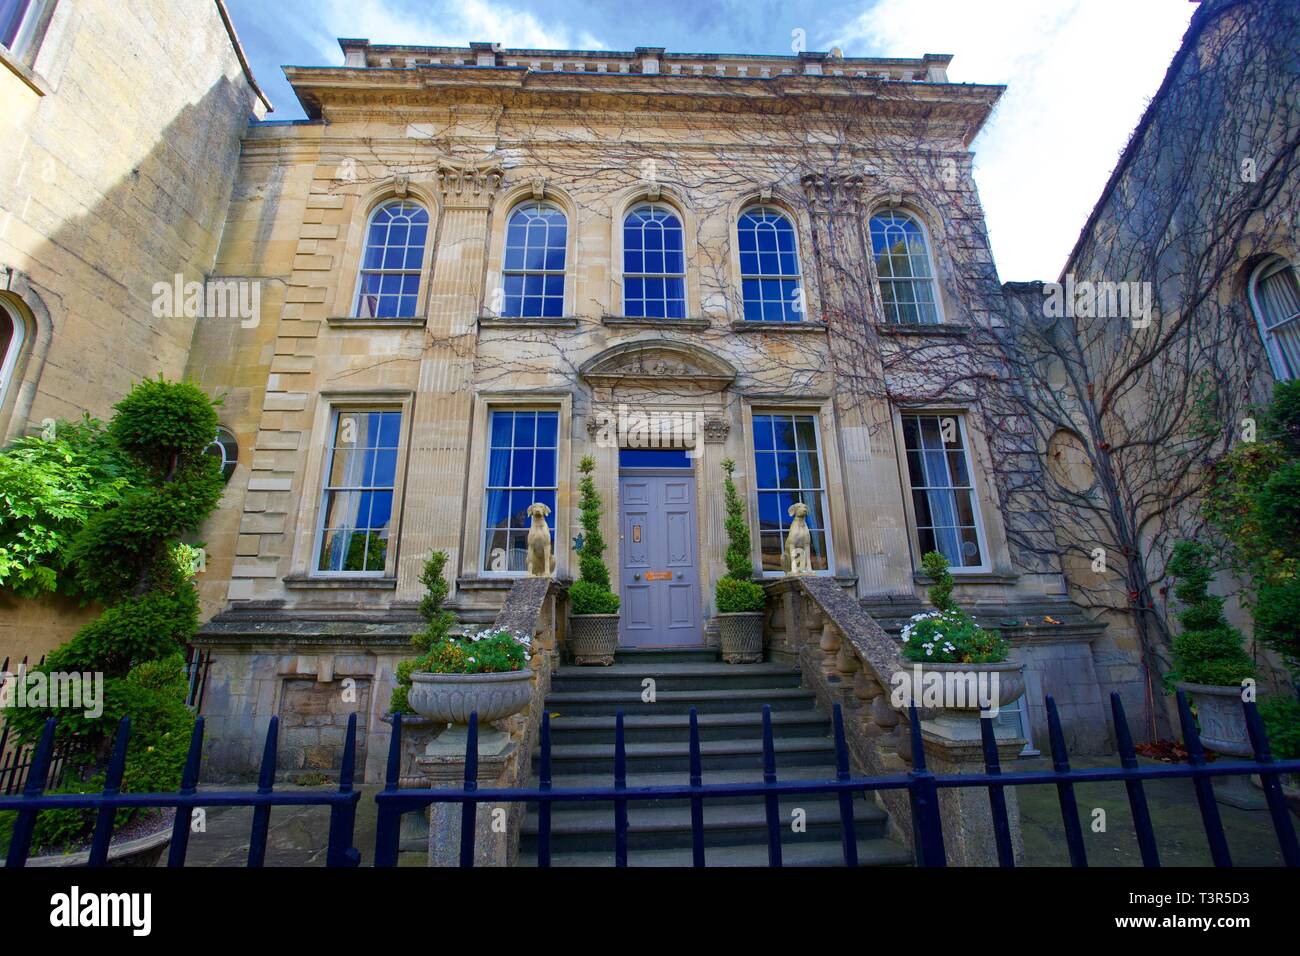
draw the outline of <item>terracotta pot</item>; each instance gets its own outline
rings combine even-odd
[[[721,659],[727,663],[760,663],[762,659],[764,612],[721,612],[716,615],[719,625]]]
[[[514,672],[475,674],[438,674],[426,672],[414,672],[408,698],[411,707],[417,714],[439,722],[466,725],[472,713],[477,712],[480,727],[520,712],[530,701],[532,694],[532,669],[525,668]]]
[[[597,665],[608,666],[613,664],[618,640],[619,614],[594,614],[578,615],[570,615],[570,626],[567,638],[569,652],[574,663],[580,665]]]

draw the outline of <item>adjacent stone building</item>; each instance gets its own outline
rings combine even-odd
[[[157,284],[205,283],[215,262],[246,125],[270,109],[249,72],[224,5],[203,0],[86,0],[33,0],[4,6],[0,27],[0,278],[0,440],[38,431],[48,420],[105,417],[134,381],[161,373],[176,379],[187,366],[197,316],[157,307]],[[0,594],[0,658],[35,659],[70,635],[87,614],[62,601],[24,601]]]

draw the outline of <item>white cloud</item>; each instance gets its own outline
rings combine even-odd
[[[1000,0],[995,4],[968,0],[882,0],[847,27],[836,43],[850,55],[874,54],[915,57],[927,52],[954,54],[948,77],[952,82],[1003,83],[1009,87],[988,124],[975,143],[977,180],[1000,275],[1004,279],[1055,279],[1129,136],[1159,85],[1196,6],[1183,0]]]
[[[439,46],[464,46],[473,41],[498,42],[508,47],[564,49],[601,49],[604,45],[584,31],[573,33],[562,24],[544,24],[534,15],[491,0],[459,0],[442,4],[421,3],[418,9],[409,9],[387,0],[331,0],[313,12],[314,41],[328,62],[341,62],[342,56],[336,41],[336,37],[364,37],[377,44],[409,44]]]

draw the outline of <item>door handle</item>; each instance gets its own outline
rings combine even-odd
[[[642,576],[638,573],[634,575],[634,581],[640,581]]]
[[[678,580],[682,579],[683,575],[681,572],[678,572],[676,576]]]

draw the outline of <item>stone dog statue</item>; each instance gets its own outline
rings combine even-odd
[[[810,535],[805,519],[808,512],[807,504],[796,502],[789,507],[788,513],[793,519],[787,532],[782,560],[783,571],[788,575],[806,575],[812,573],[810,554]]]
[[[527,538],[527,575],[534,577],[550,577],[554,572],[556,563],[552,553],[550,531],[545,519],[550,513],[549,507],[541,503],[534,503],[526,510],[532,519]]]

